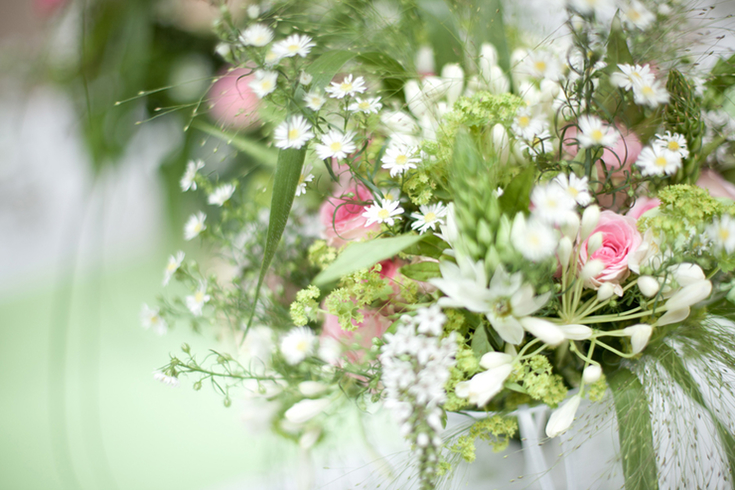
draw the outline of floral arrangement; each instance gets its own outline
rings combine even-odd
[[[223,180],[202,161],[191,161],[181,181],[182,191],[204,193],[208,208],[189,217],[183,238],[212,244],[211,257],[226,257],[230,265],[208,273],[180,252],[170,257],[163,282],[180,281],[191,293],[162,299],[157,307],[144,306],[142,323],[160,333],[185,318],[198,330],[212,327],[236,346],[228,352],[223,342],[202,359],[187,346],[155,374],[160,381],[177,386],[181,377],[193,378],[195,390],[210,382],[229,406],[233,397],[252,399],[276,432],[308,449],[329,433],[328,415],[348,403],[378,403],[391,410],[415,457],[419,488],[434,488],[452,474],[452,454],[473,461],[476,437],[502,450],[519,430],[513,413],[519,406],[544,404],[553,409],[544,430],[550,439],[562,435],[572,424],[583,397],[597,402],[610,392],[615,405],[626,488],[657,488],[666,468],[654,439],[651,386],[664,381],[649,372],[655,364],[711,417],[731,472],[735,470],[733,425],[705,396],[712,386],[725,390],[719,371],[735,367],[731,317],[735,294],[735,188],[719,174],[732,164],[735,121],[722,107],[735,82],[733,60],[721,60],[707,73],[681,53],[679,25],[687,9],[675,2],[568,0],[564,34],[545,42],[504,25],[501,3],[459,4],[452,11],[463,49],[436,73],[434,49],[418,35],[432,27],[417,3],[402,14],[419,18],[408,46],[391,52],[378,39],[393,29],[364,21],[374,51],[354,49],[348,36],[319,34],[311,18],[340,7],[315,3],[288,21],[288,9],[254,10],[248,19],[235,23],[225,9],[216,29],[222,41],[217,51],[238,71],[239,86],[259,99],[251,119],[264,125],[277,152],[263,147],[276,171],[269,180],[244,175]],[[447,412],[487,413],[457,439],[442,437]],[[239,139],[223,121],[221,135],[231,141]],[[694,377],[692,364],[705,365],[704,376]]]

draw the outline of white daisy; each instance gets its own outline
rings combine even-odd
[[[333,82],[332,81],[331,86],[325,88],[325,91],[331,95],[329,97],[341,99],[347,96],[353,96],[357,93],[363,93],[367,90],[362,76],[358,77],[353,80],[353,74],[348,74],[341,83]]]
[[[189,190],[197,190],[196,175],[198,170],[204,167],[204,162],[201,160],[192,161],[187,162],[187,167],[184,173],[180,182],[181,189],[185,192]]]
[[[315,45],[310,37],[303,35],[293,34],[285,39],[274,44],[271,51],[280,59],[288,57],[299,56],[303,58],[308,54]]]
[[[303,167],[296,190],[295,195],[297,197],[306,193],[306,184],[314,180],[314,176],[312,173],[311,175],[312,165],[308,164]]]
[[[385,223],[390,226],[394,225],[396,219],[401,219],[401,215],[404,211],[399,202],[384,199],[378,204],[373,204],[361,215],[366,218],[365,227],[367,227],[375,223]]]
[[[653,81],[655,82],[636,84],[633,86],[634,102],[638,105],[646,105],[652,108],[654,108],[661,104],[666,104],[669,100],[669,94],[665,87],[658,81]]]
[[[390,170],[390,176],[394,177],[403,173],[409,169],[413,169],[417,168],[416,164],[422,160],[414,156],[418,148],[415,147],[399,144],[389,146],[381,159],[382,168]]]
[[[239,37],[241,43],[246,46],[250,46],[261,47],[266,45],[272,41],[274,34],[272,30],[263,24],[253,24],[246,29]]]
[[[724,249],[728,255],[735,252],[735,219],[728,215],[724,215],[720,218],[714,218],[713,223],[709,225],[705,228],[705,232],[712,242],[716,249]]]
[[[664,135],[656,134],[656,140],[653,144],[664,149],[678,154],[683,159],[688,158],[689,154],[687,147],[687,141],[684,135],[676,133],[671,133],[669,130]]]
[[[170,281],[170,280],[181,265],[185,256],[184,251],[179,251],[174,255],[170,256],[164,272],[163,286],[166,286]]]
[[[543,222],[552,225],[561,225],[569,221],[571,214],[576,214],[575,211],[577,203],[574,197],[562,187],[553,182],[547,185],[539,185],[534,188],[531,194],[531,202],[533,206],[533,215]]]
[[[544,130],[528,139],[520,139],[519,144],[519,149],[522,151],[528,150],[530,153],[538,155],[551,152],[553,151],[553,147],[550,130],[545,129]]]
[[[326,98],[318,92],[311,91],[304,96],[304,100],[306,103],[306,107],[314,111],[319,111],[326,102]]]
[[[280,346],[280,350],[288,364],[295,366],[314,353],[317,338],[309,327],[295,327],[286,334],[281,341]]]
[[[650,69],[650,65],[642,65],[618,64],[619,71],[614,72],[610,78],[610,82],[615,86],[628,90],[632,90],[635,85],[642,85],[654,83],[655,78]]]
[[[319,158],[323,160],[329,158],[343,159],[356,150],[356,146],[353,140],[356,136],[354,132],[350,131],[344,134],[334,128],[322,136],[321,143],[316,145],[315,150]]]
[[[247,84],[253,91],[257,97],[261,99],[276,90],[278,73],[274,71],[257,70],[254,74],[254,80],[253,80]]]
[[[232,196],[236,188],[235,184],[224,184],[215,189],[208,197],[208,203],[211,205],[223,206],[225,202],[229,200]]]
[[[679,153],[671,152],[659,146],[655,145],[644,148],[636,161],[636,165],[641,168],[642,175],[646,176],[659,175],[674,175],[681,167],[681,158]]]
[[[593,201],[588,189],[588,179],[586,176],[581,178],[577,177],[573,172],[568,175],[561,173],[552,181],[564,189],[580,206],[586,206]]]
[[[388,200],[395,201],[399,201],[401,196],[401,191],[400,189],[396,187],[386,189],[382,189],[383,197]]]
[[[143,304],[140,315],[141,325],[146,329],[151,329],[158,335],[164,335],[167,331],[167,323],[160,315],[160,310],[157,308],[150,308],[147,304]]]
[[[172,387],[179,387],[180,383],[177,377],[167,375],[159,371],[154,371],[153,374],[154,379]]]
[[[264,64],[267,66],[271,67],[277,65],[280,60],[279,56],[271,49],[266,53],[266,54],[264,58]]]
[[[315,135],[311,132],[312,126],[302,115],[295,115],[290,120],[282,122],[274,131],[275,146],[282,149],[287,149],[289,148],[300,149]]]
[[[617,141],[619,137],[618,133],[612,128],[604,124],[602,120],[596,116],[584,115],[578,119],[578,124],[580,132],[577,136],[578,142],[582,148],[588,148],[596,146],[605,146],[609,147],[614,145]]]
[[[362,98],[356,97],[354,102],[348,106],[348,110],[355,112],[372,113],[377,114],[382,107],[382,103],[380,103],[381,98],[379,97],[371,98],[363,100]]]
[[[634,0],[628,5],[623,5],[621,9],[624,16],[625,23],[631,28],[635,27],[642,30],[646,29],[655,20],[656,16],[651,12],[639,1]]]
[[[561,66],[554,54],[545,50],[531,51],[525,59],[524,63],[527,73],[533,77],[539,79],[546,79],[555,81],[559,79],[561,75]]]
[[[211,299],[210,295],[206,294],[207,288],[207,282],[201,282],[199,287],[193,295],[188,295],[185,299],[187,308],[189,309],[192,314],[196,317],[202,316],[203,305]]]
[[[416,220],[411,225],[412,229],[417,230],[422,234],[430,229],[434,231],[437,225],[444,225],[444,217],[447,215],[448,209],[442,202],[430,205],[424,205],[420,206],[420,212],[413,212],[410,217]]]
[[[518,213],[514,221],[511,232],[511,241],[514,247],[527,259],[535,262],[540,261],[553,256],[556,250],[558,243],[558,237],[554,230],[542,222],[532,216],[527,222],[523,213]]]
[[[187,221],[184,228],[184,239],[188,241],[198,236],[202,231],[206,229],[206,225],[204,223],[206,219],[206,214],[200,211],[195,214],[191,215]]]
[[[511,130],[519,137],[526,140],[533,140],[536,136],[541,134],[546,128],[548,124],[542,117],[534,117],[528,107],[523,108],[519,109],[512,125]]]

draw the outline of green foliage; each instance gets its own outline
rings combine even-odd
[[[320,290],[316,286],[310,285],[309,287],[298,292],[296,296],[296,300],[290,305],[290,315],[295,325],[300,326],[306,325],[309,320],[315,320],[318,309],[318,305],[317,301],[321,294]]]
[[[597,402],[602,400],[608,387],[608,383],[604,374],[602,374],[600,378],[596,382],[585,388],[586,393],[590,401]]]
[[[337,249],[328,246],[326,240],[317,240],[308,248],[308,259],[310,264],[323,270],[333,263],[337,256]]]
[[[705,127],[701,115],[701,106],[696,97],[694,84],[688,80],[677,69],[672,69],[669,73],[666,87],[671,98],[663,111],[663,117],[666,130],[684,135],[686,139],[691,156],[683,161],[683,168],[672,177],[672,183],[680,183],[695,184],[699,176],[702,162],[694,156],[700,152]]]
[[[608,65],[616,68],[618,64],[635,64],[629,49],[627,42],[629,35],[624,30],[620,18],[619,13],[616,13],[611,25],[607,48],[606,61]]]
[[[413,280],[426,282],[427,280],[441,276],[438,262],[419,262],[413,264],[407,265],[400,268],[401,274]]]
[[[342,278],[341,287],[332,291],[325,301],[328,312],[338,317],[340,325],[344,330],[355,330],[358,324],[364,321],[364,316],[360,310],[376,301],[386,301],[394,291],[389,280],[380,277],[380,264],[371,269],[364,269]],[[318,290],[315,285],[311,287]]]
[[[453,452],[460,454],[464,460],[471,463],[475,461],[476,457],[475,450],[475,439],[479,438],[484,441],[488,442],[493,448],[493,452],[500,452],[505,450],[508,446],[510,440],[518,430],[518,424],[516,419],[499,415],[495,415],[478,421],[469,428],[468,434],[459,437],[456,443],[448,448]]]
[[[547,358],[541,355],[536,355],[525,361],[521,362],[508,378],[508,382],[513,382],[522,387],[522,392],[534,399],[542,402],[554,408],[566,398],[568,391],[562,377],[552,372],[552,367]]]

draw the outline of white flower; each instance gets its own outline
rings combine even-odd
[[[340,99],[344,98],[346,96],[353,96],[357,93],[363,93],[367,90],[362,76],[358,77],[353,80],[353,74],[348,74],[341,83],[332,82],[330,86],[325,89],[326,92],[330,94],[330,97]]]
[[[386,199],[394,201],[399,201],[401,196],[401,192],[399,188],[395,187],[394,187],[386,189],[382,189],[383,198]]]
[[[443,313],[440,306],[435,304],[427,308],[420,308],[417,312],[414,321],[417,326],[417,333],[431,335],[438,337],[442,335],[442,328],[447,318]]]
[[[553,181],[568,193],[580,206],[586,206],[593,201],[588,189],[588,179],[586,176],[581,178],[577,177],[573,172],[568,175],[560,173]]]
[[[653,327],[647,324],[637,324],[623,329],[624,334],[631,336],[632,354],[639,354],[646,346],[652,333]]]
[[[363,100],[363,99],[359,97],[355,97],[355,101],[348,106],[348,110],[355,112],[372,113],[377,114],[382,107],[382,103],[380,103],[381,98],[379,97],[371,98]]]
[[[427,281],[442,291],[446,296],[439,299],[438,305],[454,308],[464,308],[477,313],[483,313],[490,308],[489,301],[493,298],[487,287],[488,283],[483,261],[474,262],[463,256],[459,256],[456,264],[445,261],[440,262],[441,278],[433,278]]]
[[[712,290],[712,283],[708,280],[704,279],[685,286],[671,296],[667,301],[665,305],[668,310],[677,310],[689,307],[709,297]]]
[[[197,185],[195,179],[198,170],[204,167],[204,162],[201,160],[192,161],[187,162],[187,167],[184,173],[180,182],[181,189],[185,192],[189,190],[197,190]]]
[[[514,247],[527,259],[533,261],[539,261],[553,256],[556,250],[558,243],[558,237],[554,230],[539,220],[532,216],[527,222],[522,212],[518,212],[514,220],[511,232],[511,241]]]
[[[527,331],[548,345],[555,346],[560,344],[566,337],[561,328],[545,319],[527,316],[519,319],[518,320],[523,329]]]
[[[511,127],[512,131],[519,137],[526,140],[532,140],[546,130],[548,125],[544,119],[539,117],[533,117],[529,108],[525,107],[518,110],[518,111]]]
[[[462,93],[464,84],[464,71],[459,64],[451,63],[444,65],[441,72],[441,76],[444,81],[445,90],[447,102],[451,105],[457,100]]]
[[[605,19],[612,16],[614,14],[616,6],[614,0],[567,0],[567,4],[579,13],[585,15],[589,15],[593,14],[599,19]]]
[[[157,308],[150,308],[147,304],[143,304],[140,315],[141,325],[146,329],[151,329],[158,335],[164,335],[167,331],[167,323],[160,315],[160,310]]]
[[[267,66],[271,67],[277,64],[280,60],[280,59],[276,53],[271,49],[266,53],[264,60],[264,64]]]
[[[392,144],[387,149],[380,161],[383,163],[382,168],[390,170],[391,178],[401,174],[409,169],[413,169],[417,168],[416,164],[422,160],[414,156],[417,151],[416,147],[400,144]]]
[[[656,140],[654,145],[671,152],[676,153],[683,159],[689,158],[689,152],[687,148],[687,141],[685,136],[677,133],[671,133],[669,130],[664,135],[656,134]]]
[[[296,198],[297,197],[306,193],[306,184],[314,180],[314,176],[311,172],[312,168],[311,164],[306,164],[302,169],[297,186],[295,194]]]
[[[261,99],[276,90],[277,84],[278,73],[274,71],[258,70],[254,74],[254,79],[247,84],[253,91],[257,97]]]
[[[317,144],[315,148],[318,157],[323,160],[329,158],[343,159],[356,150],[356,146],[353,140],[356,136],[354,132],[350,131],[344,134],[335,129],[332,129],[321,137],[321,144]]]
[[[299,56],[303,58],[306,57],[315,45],[310,37],[303,35],[293,34],[285,39],[274,44],[271,51],[280,59],[288,57]]]
[[[275,146],[282,149],[286,149],[290,148],[299,149],[303,147],[314,135],[311,131],[312,127],[310,123],[301,115],[295,115],[290,120],[282,122],[274,131]]]
[[[646,105],[652,108],[654,108],[661,104],[666,104],[669,100],[669,94],[664,86],[659,81],[652,81],[654,82],[637,84],[633,85],[634,102],[639,105]]]
[[[690,308],[687,306],[682,308],[674,309],[669,310],[656,321],[656,326],[662,326],[671,324],[678,323],[684,320],[689,316],[690,312]]]
[[[533,205],[533,215],[541,221],[549,224],[558,225],[562,224],[570,220],[570,215],[576,214],[576,202],[574,197],[562,187],[553,182],[546,185],[537,185],[533,190],[530,198]]]
[[[390,131],[403,134],[413,134],[419,129],[414,119],[404,111],[384,111],[381,115],[381,121]]]
[[[622,10],[625,22],[631,27],[636,27],[643,30],[651,24],[656,18],[655,14],[646,9],[642,3],[636,0],[634,0],[628,5],[623,5]]]
[[[312,355],[314,351],[317,338],[309,327],[295,327],[286,334],[281,341],[280,349],[287,363],[291,365],[298,364],[308,357]]]
[[[218,187],[209,195],[208,199],[208,203],[211,205],[223,206],[232,196],[236,188],[235,184],[224,184]]]
[[[550,417],[545,430],[548,437],[553,438],[565,432],[571,425],[573,421],[580,404],[581,399],[580,395],[575,395],[568,400],[568,401],[553,412]]]
[[[512,357],[505,354],[500,354],[511,359],[483,372],[474,375],[469,381],[458,383],[455,389],[456,396],[467,399],[471,403],[481,407],[485,405],[494,396],[502,390],[505,381],[512,372]]]
[[[613,146],[617,141],[619,136],[613,128],[605,125],[601,119],[595,116],[584,115],[579,118],[578,123],[580,132],[577,136],[579,143],[582,148],[590,148],[596,146]]]
[[[153,374],[154,379],[172,387],[179,387],[180,383],[177,377],[167,375],[159,371],[154,371]]]
[[[735,219],[728,215],[724,215],[719,218],[715,217],[712,223],[705,228],[705,233],[712,241],[715,248],[719,250],[724,249],[729,254],[735,253]]]
[[[248,46],[263,47],[272,41],[274,34],[272,30],[263,24],[253,24],[246,29],[240,36],[239,38],[243,45]]]
[[[314,111],[319,111],[326,102],[326,98],[318,92],[311,91],[304,96],[304,100],[306,103],[306,107]]]
[[[164,272],[163,286],[167,285],[174,274],[179,268],[181,265],[185,256],[184,251],[179,251],[174,255],[170,256]]]
[[[207,288],[207,283],[203,281],[193,295],[188,295],[185,299],[187,307],[194,316],[198,317],[202,315],[203,306],[211,299],[210,295],[206,294]]]
[[[646,176],[661,175],[674,175],[681,167],[682,163],[679,153],[674,153],[655,145],[644,148],[636,161],[636,165],[641,168],[642,175]]]
[[[319,395],[323,393],[329,389],[329,386],[323,383],[316,381],[304,381],[298,384],[299,391],[303,396],[311,397]]]
[[[206,229],[206,225],[204,223],[206,219],[206,214],[200,211],[195,214],[191,215],[187,221],[184,228],[184,239],[188,241],[198,236],[202,231]]]
[[[416,220],[411,225],[412,229],[417,230],[422,234],[430,229],[434,231],[437,225],[444,225],[444,218],[448,212],[447,208],[442,202],[430,205],[420,205],[420,212],[413,212],[410,217]]]
[[[392,227],[396,219],[401,219],[401,215],[404,211],[399,202],[384,199],[378,204],[373,204],[361,215],[366,218],[365,227],[367,227],[374,223],[385,223]]]
[[[260,15],[261,9],[260,11],[260,6],[256,5],[250,5],[249,7],[248,5],[246,12],[249,18],[252,19],[257,19]]]
[[[597,226],[601,212],[599,206],[595,205],[591,205],[583,211],[580,227],[580,241],[585,241]]]
[[[563,334],[564,338],[570,340],[587,340],[592,336],[593,332],[591,328],[585,325],[577,324],[569,324],[565,325],[559,325],[558,327]]]
[[[648,297],[652,297],[656,295],[660,288],[660,284],[654,277],[643,275],[638,278],[637,284],[639,289],[644,296]]]
[[[525,59],[524,63],[527,73],[533,77],[539,79],[545,79],[555,81],[559,79],[561,75],[561,66],[554,54],[545,50],[540,50],[536,51],[531,51]]]
[[[310,85],[313,79],[313,76],[305,71],[301,70],[299,78],[299,83],[302,85],[306,86]]]
[[[296,403],[284,413],[284,417],[290,422],[296,424],[302,424],[310,420],[324,411],[328,407],[331,402],[331,400],[327,398],[315,399],[317,400],[305,399]]]
[[[590,364],[584,369],[583,374],[583,380],[585,384],[592,384],[596,382],[600,379],[602,374],[602,370],[600,366],[595,364]]]

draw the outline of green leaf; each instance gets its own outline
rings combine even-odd
[[[425,239],[407,248],[403,252],[406,254],[434,258],[440,258],[445,249],[449,248],[448,244],[436,235],[425,235]]]
[[[448,63],[455,63],[461,60],[460,56],[464,52],[459,33],[460,29],[456,14],[453,13],[450,6],[445,2],[421,2],[416,4],[420,11],[420,15],[426,27],[426,33],[429,39],[434,52],[435,64],[438,70]]]
[[[488,339],[487,333],[485,327],[481,323],[475,331],[471,343],[471,347],[475,356],[479,359],[486,353],[491,351],[492,349],[491,345]]]
[[[618,421],[618,433],[626,490],[656,490],[658,486],[658,473],[654,448],[648,400],[644,388],[635,374],[621,367],[611,373],[606,373],[607,379],[612,392]]]
[[[311,86],[322,91],[331,82],[335,75],[339,72],[343,65],[355,57],[359,53],[343,50],[336,50],[327,52],[319,57],[310,64],[306,71],[313,76]]]
[[[440,277],[441,273],[439,268],[439,264],[435,262],[418,262],[418,263],[407,265],[400,268],[400,273],[405,276],[411,279],[424,282],[432,278]]]
[[[306,147],[298,150],[294,149],[279,150],[274,178],[268,229],[263,260],[255,293],[255,298],[253,302],[253,309],[246,330],[250,328],[255,312],[261,286],[274,256],[279,242],[286,226],[295,195],[306,153]]]
[[[278,157],[278,152],[257,141],[227,132],[202,120],[197,119],[192,124],[193,127],[218,138],[224,141],[241,152],[251,157],[259,162],[275,168]]]
[[[535,166],[527,166],[516,178],[514,178],[504,190],[503,194],[499,199],[500,206],[503,212],[512,218],[517,212],[528,212],[530,203],[530,195],[535,179]]]
[[[618,13],[613,19],[610,34],[608,39],[607,56],[607,62],[610,67],[617,70],[617,64],[634,64],[633,58],[627,44],[627,36],[623,29]]]
[[[404,235],[395,237],[378,239],[354,244],[346,248],[329,267],[320,273],[314,278],[313,283],[318,286],[323,286],[337,280],[346,275],[356,271],[368,268],[381,261],[391,258],[408,247],[415,244],[424,239],[424,235]]]

